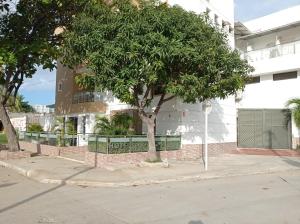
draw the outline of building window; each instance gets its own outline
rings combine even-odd
[[[246,83],[247,84],[253,84],[260,83],[260,76],[257,76],[253,77],[249,77],[249,78]]]
[[[276,81],[291,79],[296,79],[297,77],[297,71],[292,71],[294,72],[289,72],[281,73],[273,74],[273,80]]]

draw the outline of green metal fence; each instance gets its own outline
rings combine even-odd
[[[19,140],[55,146],[75,146],[79,145],[80,137],[85,136],[88,140],[88,148],[90,152],[94,152],[106,154],[118,154],[125,153],[144,152],[148,152],[148,143],[147,136],[143,135],[131,136],[97,136],[93,134],[61,135],[60,133],[56,134],[50,133],[19,132]],[[180,149],[181,145],[181,136],[155,136],[155,140],[156,146],[157,151],[169,151],[176,150]]]
[[[33,142],[48,145],[56,146],[60,145],[63,146],[74,146],[78,145],[79,137],[78,135],[67,135],[69,134],[61,135],[60,133],[56,134],[52,133],[44,133],[24,132],[19,132],[18,134],[19,140],[22,140],[28,142]]]
[[[126,136],[122,137],[110,136],[90,136],[88,140],[88,145],[89,151],[94,152],[106,154],[118,154],[125,153],[144,152],[148,152],[148,141],[146,136]],[[176,150],[180,149],[181,143],[181,136],[156,136],[155,139],[156,147],[157,151],[169,151]]]

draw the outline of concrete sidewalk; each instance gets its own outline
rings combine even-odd
[[[139,167],[123,168],[112,171],[87,166],[83,164],[58,158],[41,156],[16,160],[0,161],[0,166],[2,166],[13,169],[23,175],[43,183],[68,184],[68,185],[91,186],[113,187],[126,186],[133,186],[171,182],[179,181],[208,179],[237,176],[280,172],[292,170],[300,170],[300,157],[294,157],[262,156],[254,155],[239,155],[227,154],[216,157],[209,157],[209,170],[205,173],[202,161],[169,161],[169,168],[159,167]]]

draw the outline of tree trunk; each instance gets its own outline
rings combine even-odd
[[[11,122],[7,112],[5,106],[1,104],[0,107],[0,119],[2,122],[7,138],[9,151],[13,151],[13,152],[21,150],[20,149],[20,148],[16,132]]]
[[[149,118],[146,123],[147,125],[147,135],[148,143],[149,151],[148,149],[149,159],[151,161],[155,161],[159,159],[158,155],[157,154],[155,142],[155,123],[153,119]]]

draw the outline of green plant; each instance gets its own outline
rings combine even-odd
[[[295,98],[290,100],[286,103],[286,107],[291,107],[291,109],[294,121],[297,127],[300,128],[300,98]]]
[[[96,134],[103,135],[131,135],[135,133],[133,129],[132,128],[133,122],[133,118],[129,115],[125,113],[116,113],[110,120],[106,117],[96,117],[96,123],[94,127],[94,131]]]
[[[34,112],[34,108],[26,101],[24,101],[24,96],[18,94],[16,97],[13,97],[11,96],[8,101],[9,109],[7,109],[11,112],[15,112],[18,113],[22,112],[27,113]]]
[[[40,124],[36,123],[32,123],[31,125],[30,123],[27,129],[27,131],[32,132],[39,133],[43,132],[43,128]]]
[[[0,133],[0,144],[7,144],[7,138],[5,133]]]

